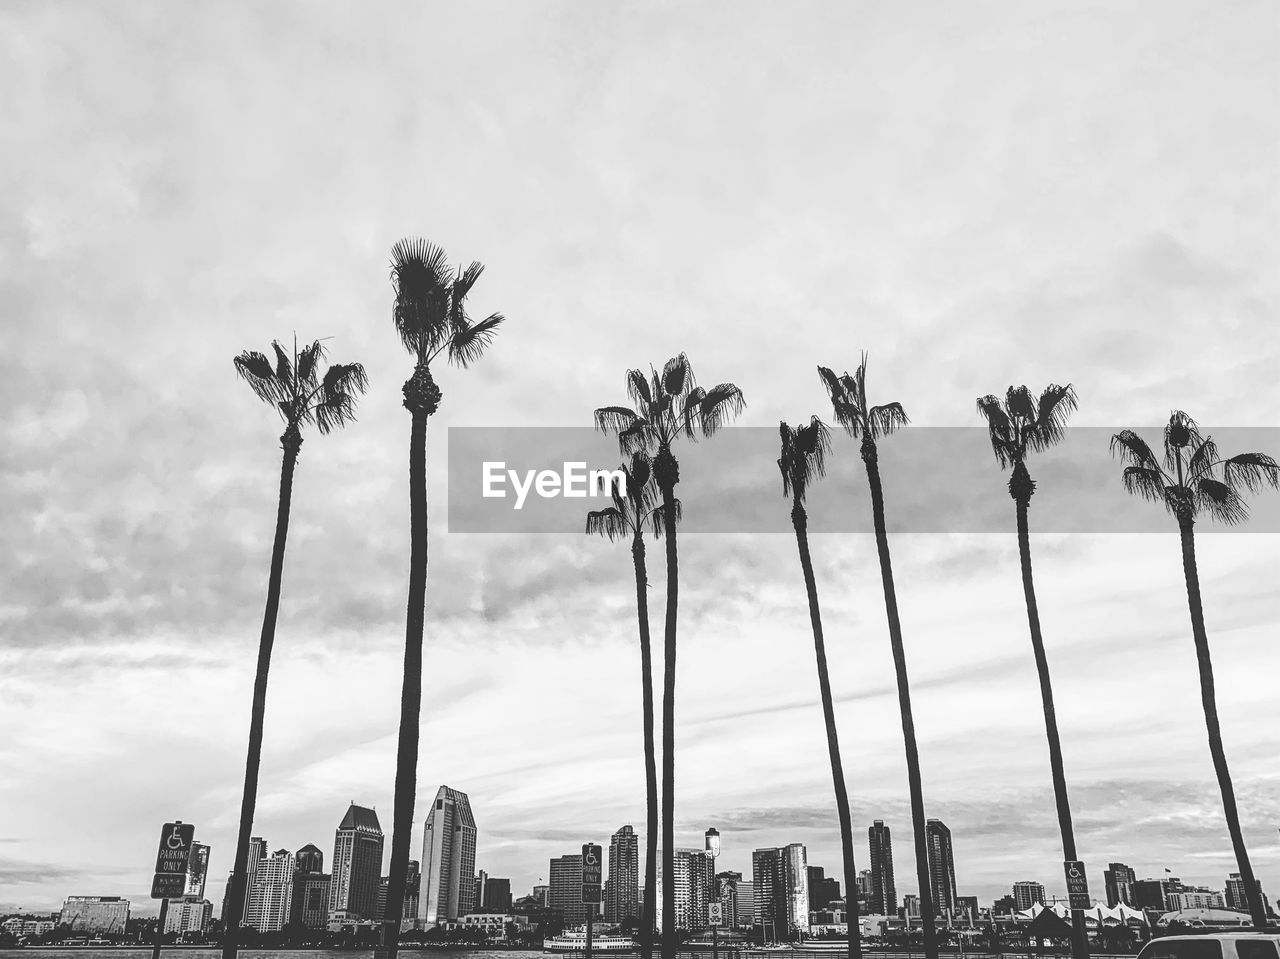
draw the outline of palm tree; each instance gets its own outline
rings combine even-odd
[[[1024,463],[1028,454],[1050,448],[1064,437],[1067,417],[1077,406],[1077,396],[1069,383],[1065,386],[1049,385],[1037,400],[1026,386],[1008,388],[1004,402],[992,394],[977,399],[978,412],[987,420],[993,452],[1002,467],[1013,467],[1008,489],[1015,502],[1023,587],[1032,646],[1038,673],[1056,804],[1065,861],[1076,861],[1077,857],[1048,663],[1043,642],[1035,594],[1030,549],[1028,518],[1029,503],[1036,486]],[[1087,959],[1088,947],[1082,910],[1072,909],[1072,952],[1075,959]]]
[[[224,959],[236,956],[238,934],[246,896],[248,852],[255,810],[265,715],[265,699],[279,604],[294,472],[302,441],[302,427],[314,424],[323,435],[353,420],[358,396],[368,387],[365,369],[359,364],[331,364],[320,374],[325,351],[318,340],[298,351],[296,337],[291,355],[274,340],[275,365],[262,353],[248,350],[233,358],[235,369],[260,399],[274,407],[286,427],[280,439],[283,451],[275,533],[257,663],[239,828],[226,912],[223,951]]]
[[[505,318],[497,313],[474,323],[466,312],[466,298],[485,268],[478,261],[454,272],[443,250],[427,241],[413,238],[400,240],[393,246],[391,276],[395,294],[392,320],[403,345],[415,357],[415,370],[403,387],[403,404],[411,414],[409,475],[411,548],[402,693],[394,799],[391,861],[382,932],[383,954],[391,959],[396,955],[401,924],[414,812],[422,684],[422,655],[428,558],[426,435],[428,418],[437,411],[442,395],[432,376],[429,364],[440,357],[464,368],[481,356]]]
[[[804,497],[809,484],[825,474],[826,457],[831,453],[829,429],[814,415],[808,425],[795,428],[780,422],[781,454],[777,462],[782,475],[784,496],[790,495],[792,500],[791,518],[796,535],[814,639],[819,685],[841,837],[848,928],[847,953],[850,959],[861,954],[858,917],[855,891],[857,879],[849,803],[840,751],[816,584],[807,535],[807,513],[804,506]]]
[[[623,454],[642,450],[652,456],[653,476],[660,492],[667,567],[667,586],[664,646],[662,829],[663,876],[674,877],[674,712],[678,587],[675,486],[679,481],[679,466],[670,446],[682,436],[693,441],[700,435],[709,437],[746,406],[741,391],[732,383],[722,383],[707,391],[697,386],[689,359],[683,353],[667,361],[661,374],[651,368],[649,377],[636,368],[627,372],[627,391],[636,409],[618,406],[598,408],[594,415],[598,430],[616,433]],[[663,885],[662,957],[676,959],[675,884],[666,880]]]
[[[651,651],[647,596],[647,576],[644,537],[645,528],[651,528],[656,537],[662,533],[662,507],[654,505],[655,486],[648,457],[642,452],[635,452],[629,466],[620,466],[625,478],[621,488],[615,483],[612,490],[613,506],[588,513],[585,532],[606,536],[610,541],[630,537],[635,574],[642,675],[642,714],[646,786],[646,851],[645,890],[656,889],[656,872],[658,821],[658,792],[654,735],[654,714]],[[645,897],[641,922],[641,954],[644,959],[651,959],[656,906],[655,896],[649,891]],[[679,500],[675,507],[679,518]]]
[[[1271,457],[1260,453],[1242,453],[1224,460],[1211,437],[1201,435],[1196,423],[1184,412],[1174,410],[1165,428],[1163,464],[1140,436],[1130,429],[1113,435],[1110,450],[1128,464],[1122,473],[1125,491],[1162,505],[1176,519],[1180,532],[1184,575],[1200,680],[1202,702],[1211,755],[1220,788],[1227,825],[1255,927],[1261,931],[1267,927],[1266,914],[1243,839],[1235,797],[1222,740],[1216,704],[1216,695],[1195,553],[1194,523],[1200,513],[1228,525],[1238,524],[1248,516],[1241,490],[1254,493],[1265,486],[1280,487],[1280,466]]]
[[[818,371],[833,404],[835,418],[852,438],[861,439],[860,452],[866,469],[871,496],[873,518],[891,646],[895,669],[909,785],[921,919],[926,957],[936,959],[938,953],[934,904],[932,900],[922,783],[903,640],[886,527],[883,491],[879,472],[877,440],[894,432],[909,421],[901,404],[896,402],[874,407],[868,404],[865,384],[867,358],[865,352],[856,373],[838,377],[829,369],[819,366]]]

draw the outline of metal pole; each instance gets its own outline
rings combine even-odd
[[[587,908],[586,931],[585,959],[591,959],[592,953],[592,930],[593,914],[595,910],[595,903],[588,903]]]
[[[165,926],[167,915],[169,900],[167,897],[161,900],[161,905],[158,919],[156,932],[153,943],[152,959],[160,959]]]
[[[716,860],[714,854],[711,858],[713,879],[713,899],[719,904],[720,895],[719,891],[718,878],[716,872]],[[713,959],[718,959],[718,935],[719,921],[713,925]]]

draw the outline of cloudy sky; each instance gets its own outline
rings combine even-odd
[[[975,426],[974,397],[1017,383],[1074,382],[1082,399],[1075,422],[1100,429],[1158,425],[1174,406],[1222,428],[1280,424],[1275,318],[1280,292],[1280,13],[1261,2],[1001,3],[962,4],[566,3],[401,4],[4,4],[0,19],[0,296],[5,334],[0,379],[0,908],[55,909],[68,894],[124,894],[145,912],[156,832],[166,818],[189,821],[212,847],[210,898],[219,904],[236,830],[252,677],[274,518],[280,425],[233,375],[231,356],[279,338],[326,338],[334,358],[365,363],[372,383],[358,422],[339,435],[306,437],[297,474],[255,830],[276,847],[326,849],[349,800],[375,806],[389,828],[407,564],[406,417],[398,391],[411,366],[390,327],[389,247],[415,233],[488,266],[472,305],[510,317],[491,353],[472,370],[438,372],[445,400],[431,427],[432,538],[419,803],[444,782],[470,793],[479,829],[478,864],[522,892],[547,874],[547,859],[644,818],[633,584],[627,550],[575,535],[449,534],[444,450],[450,426],[588,426],[593,407],[623,400],[623,372],[687,350],[704,382],[736,381],[749,401],[741,424],[763,428],[825,411],[814,365],[850,367],[869,349],[873,395],[902,401],[920,426]],[[1036,538],[1037,575],[1080,849],[1097,895],[1108,860],[1221,888],[1233,863],[1205,744],[1176,535],[1112,533],[1105,524]],[[804,596],[792,537],[725,533],[682,540],[677,827],[683,845],[719,827],[725,867],[749,870],[751,848],[803,840],[813,862],[835,866],[838,844]],[[1008,509],[1008,533],[906,532],[893,540],[929,811],[953,828],[960,892],[991,899],[1022,878],[1062,891],[1061,857],[1004,478],[992,460],[985,494]],[[1224,728],[1247,839],[1267,891],[1280,894],[1277,534],[1201,536],[1200,557]],[[911,890],[904,765],[873,543],[852,533],[813,540],[862,866],[869,820],[883,817],[898,835],[899,891]],[[890,503],[950,469],[947,456],[906,470],[888,443],[881,454]],[[711,503],[715,440],[684,450],[686,510]],[[663,570],[655,552],[650,607],[661,610]],[[866,505],[850,469],[845,501]]]

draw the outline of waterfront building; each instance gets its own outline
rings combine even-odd
[[[871,868],[870,873],[870,885],[867,893],[868,911],[874,915],[896,915],[898,904],[895,882],[891,830],[882,820],[875,820],[868,830]]]
[[[280,849],[269,858],[260,860],[257,864],[254,879],[249,891],[249,905],[242,923],[260,932],[279,932],[289,924],[293,893],[293,881],[295,865],[293,854],[288,849]]]
[[[639,914],[639,856],[638,837],[632,825],[622,825],[611,838],[607,856],[608,872],[604,906],[604,919],[610,922],[623,922],[636,918]]]
[[[842,898],[840,883],[836,877],[826,877],[824,867],[820,866],[810,865],[806,868],[808,872],[808,907],[811,912],[818,910],[825,910],[832,903]]]
[[[201,897],[191,896],[168,900],[163,931],[166,935],[176,933],[179,939],[203,938],[212,919],[213,908],[211,903]]]
[[[446,922],[453,922],[475,910],[475,864],[477,831],[468,796],[464,793],[446,786],[440,786],[426,820],[422,860],[422,876],[418,915],[424,925],[429,927]]]
[[[72,896],[65,899],[60,918],[60,924],[69,927],[71,931],[104,935],[124,935],[130,914],[130,901],[117,896]]]
[[[245,925],[248,912],[251,891],[259,862],[267,857],[267,841],[261,837],[252,837],[250,841],[246,866],[244,896],[241,911],[241,925]]]
[[[310,929],[326,929],[328,925],[331,875],[321,872],[306,872],[299,870],[295,872],[293,887],[293,896],[290,912],[290,925]],[[312,860],[307,864],[313,868],[316,862]]]
[[[377,815],[373,809],[359,806],[352,802],[335,832],[335,842],[331,865],[329,909],[329,924],[341,928],[364,919],[381,920],[375,911],[381,875],[384,839]]]
[[[797,843],[782,847],[756,849],[753,853],[753,878],[755,886],[757,920],[770,941],[779,941],[809,934],[809,927],[807,854],[804,845]]]
[[[926,838],[931,896],[936,916],[952,915],[956,912],[957,894],[951,831],[940,819],[929,819],[926,823]]]
[[[1046,894],[1043,884],[1033,881],[1021,881],[1013,883],[1012,892],[1014,907],[1017,911],[1025,911],[1031,909],[1034,904],[1046,905]]]
[[[586,906],[582,903],[581,886],[582,857],[580,853],[551,858],[549,868],[549,881],[547,889],[547,905],[549,909],[560,914],[566,927],[570,927],[586,923]]]
[[[407,865],[403,904],[401,916],[402,925],[406,923],[411,924],[416,918],[419,910],[420,864],[415,860],[410,860]],[[382,876],[380,880],[375,915],[380,919],[385,913],[386,897],[390,886],[389,876]]]

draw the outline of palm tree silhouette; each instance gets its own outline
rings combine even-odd
[[[1076,861],[1077,856],[1049,669],[1043,642],[1035,594],[1030,549],[1028,518],[1029,503],[1036,487],[1024,463],[1028,454],[1050,448],[1064,438],[1066,419],[1077,406],[1077,396],[1069,383],[1065,386],[1050,385],[1036,399],[1026,386],[1008,388],[1004,402],[992,394],[977,399],[977,409],[986,419],[994,455],[1002,467],[1013,467],[1008,489],[1016,505],[1016,518],[1024,594],[1031,640],[1038,673],[1056,804],[1065,860]],[[1072,953],[1075,959],[1088,959],[1088,945],[1082,910],[1072,909]]]
[[[642,675],[642,715],[646,786],[646,836],[645,899],[640,923],[641,957],[651,959],[656,906],[655,898],[658,821],[658,794],[654,732],[654,707],[650,635],[647,599],[647,576],[644,537],[645,528],[651,528],[654,536],[660,536],[663,528],[661,505],[654,506],[656,490],[648,457],[642,451],[632,454],[630,466],[621,465],[625,480],[621,489],[616,482],[611,490],[614,506],[588,513],[585,533],[602,535],[612,541],[630,537],[635,574]],[[676,518],[678,522],[680,509],[676,499]]]
[[[661,374],[651,369],[649,377],[636,368],[627,372],[627,392],[637,409],[619,406],[598,408],[594,415],[597,429],[616,434],[623,454],[642,451],[651,455],[654,478],[662,497],[662,516],[666,549],[667,585],[664,649],[662,836],[663,876],[662,957],[676,959],[674,859],[674,709],[678,595],[675,485],[679,482],[679,466],[670,446],[681,437],[694,441],[699,435],[709,437],[746,406],[741,391],[731,383],[721,383],[709,391],[697,386],[688,357],[683,353],[667,361]]]
[[[390,959],[396,955],[401,924],[414,811],[422,686],[422,656],[428,559],[428,528],[426,468],[426,435],[428,418],[437,411],[442,395],[431,374],[430,364],[439,357],[464,368],[481,356],[505,318],[497,313],[474,323],[466,312],[466,299],[485,267],[474,261],[465,269],[452,270],[442,249],[423,239],[401,239],[393,246],[391,275],[395,296],[392,320],[403,345],[415,358],[415,370],[403,387],[403,404],[411,414],[409,475],[411,547],[402,694],[395,783],[390,871],[382,925],[382,954]]]
[[[1234,791],[1221,736],[1210,650],[1206,631],[1195,550],[1194,523],[1199,514],[1231,526],[1240,523],[1249,515],[1241,491],[1256,492],[1265,486],[1280,487],[1280,467],[1271,457],[1260,453],[1243,453],[1223,460],[1211,436],[1202,436],[1196,423],[1183,411],[1173,411],[1163,435],[1163,465],[1139,434],[1127,429],[1112,436],[1111,451],[1127,464],[1122,475],[1125,491],[1161,505],[1175,517],[1180,533],[1184,575],[1196,654],[1209,747],[1221,793],[1226,821],[1253,922],[1258,931],[1266,930],[1267,918],[1242,835]]]
[[[861,955],[858,914],[856,897],[857,879],[849,801],[841,757],[815,578],[810,553],[807,531],[807,513],[803,502],[809,484],[825,475],[826,459],[831,453],[829,429],[814,415],[808,425],[794,428],[784,422],[780,423],[781,452],[777,463],[782,475],[784,496],[790,495],[792,502],[791,517],[796,536],[807,596],[814,641],[819,685],[840,830],[845,887],[848,934],[847,953],[850,959]]]
[[[865,352],[855,373],[838,377],[829,369],[819,366],[818,371],[833,404],[835,418],[851,437],[861,440],[860,451],[866,470],[871,495],[873,522],[882,577],[882,584],[897,685],[909,785],[922,930],[926,959],[937,959],[938,949],[935,922],[935,905],[932,900],[922,783],[903,640],[886,527],[884,499],[878,463],[877,440],[894,432],[909,421],[901,403],[895,402],[873,407],[868,404],[865,387],[867,358]]]
[[[325,435],[353,420],[357,398],[368,387],[365,369],[359,364],[331,364],[320,374],[325,350],[318,340],[298,351],[296,337],[291,354],[274,340],[275,365],[261,352],[245,351],[233,359],[235,369],[260,399],[274,407],[286,426],[280,440],[283,449],[276,524],[256,671],[239,829],[226,911],[222,953],[225,959],[236,956],[239,929],[245,902],[248,854],[255,809],[265,715],[265,700],[278,611],[291,501],[293,476],[302,441],[302,428],[313,424]]]

